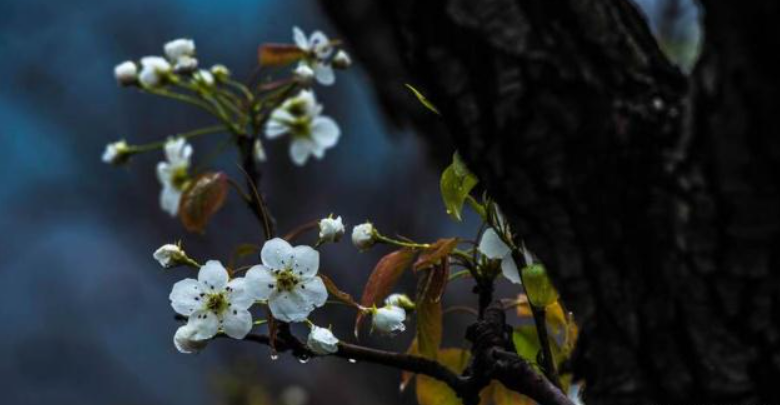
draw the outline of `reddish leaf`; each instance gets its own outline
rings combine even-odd
[[[425,268],[431,267],[440,262],[441,260],[446,258],[455,248],[458,242],[457,238],[450,238],[446,239],[440,239],[431,245],[431,247],[423,251],[414,265],[414,270],[418,271]]]
[[[296,46],[291,44],[262,44],[258,50],[258,58],[260,66],[267,67],[275,67],[284,66],[299,60],[305,56],[305,52]]]
[[[197,232],[203,232],[210,219],[223,205],[225,201],[228,189],[228,178],[223,172],[209,172],[198,176],[186,190],[183,194],[180,202],[179,211],[179,216],[184,226],[188,231]]]
[[[369,278],[364,288],[360,303],[363,307],[370,307],[381,302],[390,294],[398,279],[410,265],[416,253],[410,249],[402,249],[393,252],[383,257],[377,264]],[[357,336],[359,332],[359,327],[364,315],[361,311],[356,317],[355,334]]]
[[[445,289],[449,274],[449,266],[446,261],[432,268],[419,280],[417,301],[416,305],[417,315],[417,337],[419,353],[424,357],[435,358],[442,340],[442,314],[441,297]]]
[[[341,301],[354,307],[359,308],[360,306],[352,297],[351,295],[345,292],[341,291],[331,279],[325,275],[319,272],[319,276],[323,281],[329,293]]]

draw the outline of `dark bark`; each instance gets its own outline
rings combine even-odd
[[[591,403],[732,403],[780,403],[780,391],[773,386],[780,378],[780,256],[780,118],[777,113],[779,63],[774,59],[780,44],[780,6],[772,0],[750,2],[704,1],[706,38],[702,61],[689,79],[665,60],[640,13],[626,0],[403,0],[389,1],[322,1],[360,61],[377,83],[380,97],[396,123],[407,120],[430,136],[438,132],[437,117],[422,115],[400,84],[412,82],[439,107],[452,142],[506,212],[515,229],[549,269],[566,305],[572,310],[584,330],[573,363],[575,373],[586,380]]]

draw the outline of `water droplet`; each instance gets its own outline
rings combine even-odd
[[[310,359],[309,357],[303,356],[298,358],[299,363],[304,364],[308,363]]]
[[[357,360],[355,359],[349,359],[348,361],[353,364],[357,363]]]
[[[274,353],[275,354],[271,354],[270,358],[272,361],[276,361],[278,358],[279,357],[278,354]]]

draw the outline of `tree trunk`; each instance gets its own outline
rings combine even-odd
[[[639,11],[626,0],[396,0],[392,1],[336,0],[322,2],[378,86],[380,97],[394,121],[408,121],[425,131],[439,133],[436,117],[421,114],[401,83],[412,82],[441,110],[443,122],[456,148],[503,208],[517,232],[548,267],[567,307],[573,311],[583,330],[572,368],[587,383],[587,402],[602,404],[780,403],[780,391],[772,385],[780,381],[780,195],[780,118],[774,104],[780,94],[776,53],[780,48],[780,5],[772,0],[749,2],[703,0],[706,39],[702,59],[690,78],[677,70],[660,51]]]

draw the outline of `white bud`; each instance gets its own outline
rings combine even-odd
[[[342,69],[349,68],[352,64],[352,60],[348,53],[343,50],[339,50],[334,57],[332,61],[332,65],[337,68]]]
[[[339,341],[329,329],[320,327],[313,325],[307,340],[307,345],[310,350],[316,354],[321,355],[326,355],[334,353],[338,351],[338,345]]]
[[[158,261],[162,267],[167,268],[173,267],[173,266],[186,263],[188,259],[186,253],[182,250],[180,246],[172,244],[166,244],[157,249],[153,254],[154,259]]]
[[[338,242],[345,232],[345,228],[342,221],[341,216],[334,218],[330,217],[324,218],[319,221],[319,240],[325,242]]]
[[[114,70],[114,74],[115,78],[120,85],[127,86],[132,85],[137,83],[138,79],[138,68],[136,64],[132,61],[125,61],[115,66]]]
[[[188,324],[186,324],[178,328],[174,336],[174,344],[178,351],[186,354],[197,353],[206,347],[208,343],[208,340],[196,340],[192,338],[197,332],[196,328]]]
[[[194,41],[190,39],[181,38],[167,42],[164,46],[165,53],[169,60],[173,62],[177,62],[181,58],[186,56],[191,57],[195,55],[195,46]]]
[[[198,65],[198,61],[196,58],[188,56],[182,56],[175,62],[174,69],[175,73],[192,73],[197,69]]]
[[[142,68],[139,76],[139,80],[142,85],[146,87],[155,87],[161,85],[166,77],[171,71],[171,65],[164,58],[157,56],[148,56],[141,59],[141,64]]]
[[[389,306],[393,306],[400,307],[407,310],[415,309],[415,303],[405,294],[396,293],[392,294],[385,299],[385,304]]]
[[[217,65],[212,66],[210,70],[211,72],[218,81],[223,81],[227,80],[230,76],[231,73],[227,67],[221,64],[217,64]]]
[[[357,248],[361,250],[365,250],[371,247],[375,242],[375,230],[372,224],[368,222],[358,225],[353,228],[352,237],[352,242]]]
[[[123,140],[121,140],[116,142],[108,144],[105,149],[102,156],[102,160],[104,163],[115,164],[121,164],[127,161],[130,155],[129,153],[130,151],[128,144]]]
[[[373,329],[377,330],[381,333],[393,336],[406,330],[404,322],[407,314],[403,308],[395,306],[388,305],[384,307],[376,309],[372,316],[373,324]]]
[[[306,82],[310,82],[314,78],[315,74],[311,67],[304,63],[300,63],[294,71],[294,75],[302,81]]]
[[[199,83],[204,85],[208,87],[212,87],[215,83],[214,76],[207,70],[202,69],[195,72],[193,78]]]

